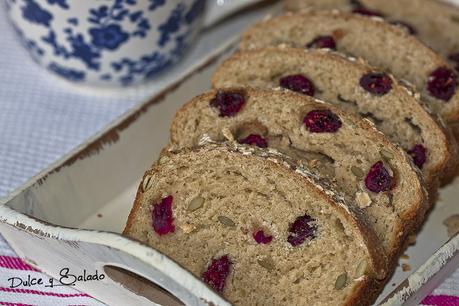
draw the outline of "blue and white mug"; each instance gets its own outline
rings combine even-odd
[[[209,24],[243,6],[256,2],[256,0],[5,0],[13,26],[34,60],[55,74],[70,81],[93,86],[115,86],[137,84],[153,78],[166,67],[176,62],[183,54],[204,24]]]

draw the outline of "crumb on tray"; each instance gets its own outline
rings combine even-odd
[[[455,214],[453,215],[452,215],[443,221],[443,223],[447,228],[448,235],[450,238],[454,236],[458,233],[459,233],[459,214]]]
[[[410,258],[407,254],[403,254],[399,257],[402,259],[406,260]]]
[[[417,236],[414,234],[410,235],[409,235],[407,239],[408,240],[408,244],[410,245],[414,245],[416,242]]]
[[[403,263],[402,266],[402,270],[405,272],[412,270],[411,269],[410,265]]]

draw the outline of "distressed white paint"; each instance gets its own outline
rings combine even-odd
[[[59,278],[58,272],[64,267],[77,274],[82,274],[84,268],[92,274],[97,270],[101,273],[103,265],[112,265],[125,268],[154,282],[174,295],[187,305],[208,305],[212,303],[216,305],[230,305],[190,273],[162,254],[144,245],[114,233],[69,229],[45,225],[11,209],[3,205],[0,209],[0,226],[1,232],[20,256],[53,277]],[[130,292],[108,278],[101,281],[85,282],[78,282],[76,287],[110,305],[153,305],[149,301]],[[22,224],[27,228],[22,229]]]
[[[396,294],[386,300],[382,305],[386,306],[393,305],[399,305],[412,306],[419,305],[423,298],[439,285],[446,277],[459,267],[459,235],[455,235],[448,243],[444,245],[432,256],[416,271],[408,277],[406,286],[397,289]]]

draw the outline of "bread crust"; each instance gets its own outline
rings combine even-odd
[[[240,145],[233,143],[221,144],[211,143],[200,147],[184,148],[176,151],[172,150],[163,150],[161,157],[171,157],[177,154],[188,153],[196,153],[214,150],[224,151],[245,158],[261,158],[274,171],[280,171],[292,176],[300,183],[314,188],[319,196],[341,213],[354,228],[356,232],[360,232],[365,245],[372,262],[372,272],[363,279],[346,301],[342,301],[344,305],[370,305],[376,298],[387,278],[388,269],[393,269],[387,266],[387,261],[378,238],[368,224],[361,212],[349,206],[345,209],[342,202],[344,200],[339,200],[339,195],[330,189],[325,182],[313,181],[296,171],[302,167],[293,160],[283,154],[269,152],[265,150]],[[129,215],[123,234],[128,237],[135,222],[135,216],[139,213],[143,198],[142,183],[144,178],[156,171],[160,171],[161,165],[159,160],[152,168],[146,171],[138,188],[134,205]]]
[[[279,28],[285,24],[306,24],[309,19],[316,17],[334,19],[340,19],[346,22],[352,21],[359,24],[362,24],[362,28],[380,29],[382,33],[390,33],[392,38],[399,41],[399,45],[410,46],[405,49],[422,50],[423,56],[432,67],[426,67],[422,66],[412,73],[423,77],[422,86],[422,94],[426,93],[425,85],[427,82],[429,75],[435,68],[448,66],[447,62],[430,48],[399,27],[392,25],[377,17],[370,18],[345,12],[333,11],[301,11],[296,13],[289,13],[259,22],[251,27],[242,34],[240,49],[245,50],[256,49],[266,47],[266,45],[257,45],[255,42],[256,33],[266,31],[271,28]],[[456,90],[455,94],[447,103],[452,106],[450,110],[446,111],[444,105],[440,103],[440,111],[442,115],[448,123],[459,120],[459,90]],[[437,100],[426,94],[428,98],[437,101]],[[421,73],[417,71],[424,69]]]

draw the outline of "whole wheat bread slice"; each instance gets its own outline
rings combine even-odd
[[[410,31],[415,36],[446,58],[448,58],[452,55],[459,53],[459,8],[445,1],[431,0],[327,0],[285,0],[285,9],[289,11],[296,11],[306,9],[313,9],[326,10],[337,9],[347,11],[355,12],[359,14],[374,14],[379,15],[390,22],[404,27]],[[457,65],[459,59],[450,63]]]
[[[222,63],[214,74],[212,80],[213,88],[219,88],[248,86],[266,88],[274,88],[282,86],[282,80],[291,76],[302,76],[311,82],[311,86],[314,90],[314,97],[338,105],[347,110],[370,120],[392,141],[401,145],[404,149],[412,154],[423,173],[431,194],[435,194],[439,179],[443,178],[447,179],[454,174],[457,163],[457,143],[449,130],[440,119],[432,117],[422,106],[417,93],[411,91],[388,74],[390,85],[389,91],[382,95],[370,92],[360,84],[364,76],[377,75],[384,75],[360,60],[350,59],[325,49],[315,50],[307,50],[292,48],[271,48],[247,51],[237,53]],[[415,151],[415,147],[420,150],[422,144],[427,156],[424,160],[423,152]]]
[[[332,36],[335,42],[337,50],[346,54],[363,58],[373,66],[391,73],[397,78],[405,80],[413,84],[420,92],[423,99],[429,103],[433,110],[441,114],[448,123],[453,123],[459,119],[459,94],[456,89],[457,83],[452,69],[448,68],[448,63],[439,55],[401,28],[390,24],[379,18],[371,18],[349,13],[334,11],[313,11],[309,12],[290,13],[260,22],[250,28],[243,34],[240,46],[242,50],[256,49],[280,45],[304,48],[318,37],[323,36]]]
[[[134,206],[130,214],[124,235],[141,241],[167,255],[201,279],[235,305],[369,305],[381,286],[385,271],[384,261],[378,240],[360,217],[351,210],[336,193],[316,180],[311,174],[284,158],[251,148],[216,145],[209,145],[204,147],[165,153],[156,165],[146,172],[139,187]]]
[[[312,172],[334,184],[339,191],[345,194],[349,202],[355,202],[364,212],[378,236],[381,240],[390,262],[395,261],[400,247],[405,236],[421,224],[427,206],[426,193],[420,175],[414,168],[405,153],[389,141],[368,121],[346,112],[335,106],[320,102],[310,97],[296,94],[289,91],[245,88],[220,91],[213,90],[200,95],[184,105],[177,113],[172,123],[171,134],[172,145],[176,147],[192,147],[198,144],[204,134],[217,142],[233,136],[238,142],[272,147],[288,155],[301,160]],[[373,178],[378,178],[378,184],[382,189],[372,186]],[[318,132],[323,126],[326,132]]]

